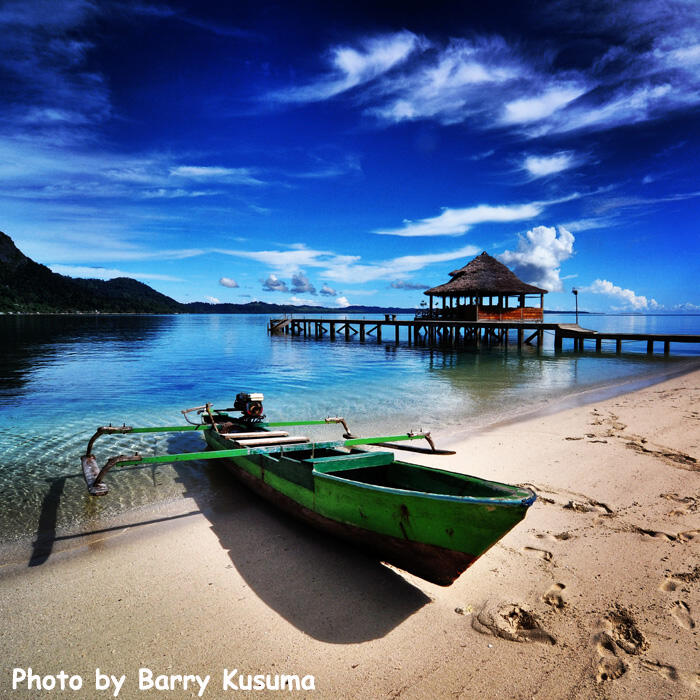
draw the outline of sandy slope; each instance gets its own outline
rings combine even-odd
[[[127,677],[119,698],[192,697],[197,691],[138,692],[138,668],[149,667],[156,673],[212,675],[203,698],[231,697],[220,688],[223,668],[248,673],[314,674],[317,697],[642,698],[698,698],[700,694],[700,371],[631,394],[500,428],[460,441],[458,456],[441,458],[437,464],[498,480],[532,484],[541,496],[524,521],[449,588],[441,588],[391,569],[280,514],[224,476],[219,496],[205,503],[186,499],[150,512],[130,512],[116,529],[55,543],[46,563],[28,568],[26,551],[0,567],[0,695],[16,698],[40,695],[10,688],[12,667],[32,667],[35,672],[81,674],[86,682],[81,692],[43,692],[40,697],[113,697],[94,690],[94,669]]]

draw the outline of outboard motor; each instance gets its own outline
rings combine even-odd
[[[234,404],[234,410],[241,411],[244,420],[251,422],[260,421],[265,417],[263,413],[263,403],[264,395],[261,393],[246,393],[242,392],[237,394]]]

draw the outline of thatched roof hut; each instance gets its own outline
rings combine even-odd
[[[510,269],[484,251],[463,267],[449,273],[452,279],[444,284],[431,288],[424,292],[430,299],[430,311],[427,315],[434,318],[450,318],[464,320],[476,320],[523,321],[542,320],[544,289],[526,283],[519,279]],[[525,297],[536,294],[539,298],[539,307],[525,307]],[[434,297],[442,297],[442,310],[434,309]],[[517,306],[509,305],[509,297],[517,297]]]
[[[424,294],[431,296],[504,296],[527,294],[544,294],[548,291],[523,282],[507,267],[486,252],[482,253],[462,268],[449,273],[453,279],[446,283],[427,290]]]

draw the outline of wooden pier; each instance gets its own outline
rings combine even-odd
[[[590,348],[602,353],[604,342],[606,348],[614,346],[616,354],[622,352],[623,343],[632,341],[646,342],[646,354],[653,354],[656,347],[669,355],[672,344],[700,344],[700,335],[620,333],[589,330],[574,324],[549,323],[538,321],[529,322],[432,320],[426,319],[399,319],[389,314],[383,319],[335,318],[301,318],[287,317],[279,319],[270,319],[268,330],[271,334],[287,334],[317,339],[326,338],[334,340],[339,337],[347,341],[356,338],[361,342],[373,341],[380,344],[385,341],[399,344],[403,336],[407,345],[425,345],[429,346],[446,345],[463,345],[482,346],[500,345],[507,347],[511,344],[519,348],[527,344],[539,348],[543,347],[545,332],[554,335],[554,351],[563,351],[565,341],[571,341],[572,350],[580,352]]]

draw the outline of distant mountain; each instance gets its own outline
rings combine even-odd
[[[332,308],[320,306],[296,306],[255,301],[244,304],[211,304],[200,302],[182,304],[136,280],[122,277],[108,280],[72,278],[52,272],[49,268],[33,261],[19,250],[9,236],[0,231],[0,312],[31,313],[153,313],[157,314],[180,313],[264,314],[277,315],[287,313],[331,313],[335,314],[372,313],[413,313],[415,309],[352,306],[344,308]]]
[[[185,312],[190,313],[199,313],[248,314],[267,314],[271,315],[290,314],[317,314],[321,313],[332,314],[363,314],[373,313],[388,314],[415,313],[415,308],[386,307],[364,306],[330,307],[303,305],[277,304],[257,301],[241,304],[223,303],[213,304],[198,302],[193,302],[183,305]]]
[[[19,251],[9,236],[0,231],[0,312],[88,312],[127,313],[171,313],[183,310],[183,305],[140,282],[127,278],[116,278],[108,281],[70,278],[53,272],[43,265],[36,263]]]

